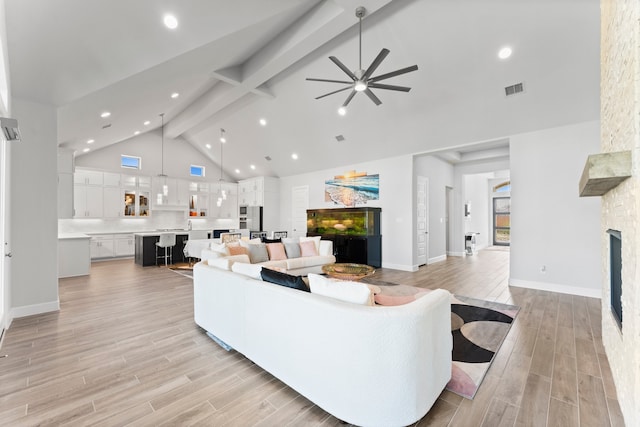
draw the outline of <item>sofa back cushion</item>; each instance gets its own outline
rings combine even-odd
[[[275,284],[296,289],[307,292],[310,292],[306,285],[301,276],[293,276],[288,274],[265,268],[261,269],[261,276],[263,281],[269,282]]]
[[[364,305],[373,305],[373,295],[369,287],[363,283],[344,281],[339,281],[334,279],[330,279],[320,275],[310,273],[308,276],[310,289],[312,293],[326,296],[348,302]]]
[[[240,274],[256,279],[261,280],[261,272],[263,267],[261,265],[255,264],[235,262],[231,267],[231,271]]]

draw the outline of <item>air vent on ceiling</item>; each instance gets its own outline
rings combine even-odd
[[[273,159],[269,156],[265,156],[265,158],[267,161],[271,161]]]
[[[341,142],[345,140],[345,137],[342,135],[339,135],[335,136],[335,139],[339,142]]]
[[[517,94],[523,92],[523,83],[519,83],[506,87],[505,88],[505,92],[506,96],[509,96]]]
[[[111,127],[112,126],[111,124],[107,124],[107,125],[102,126],[102,129],[106,129]]]

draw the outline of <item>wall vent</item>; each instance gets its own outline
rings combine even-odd
[[[345,140],[345,137],[342,135],[339,135],[335,136],[335,139],[339,142],[341,142]]]
[[[518,83],[513,85],[505,87],[505,92],[506,96],[511,96],[516,94],[521,93],[524,91],[523,87],[523,83]]]
[[[265,158],[267,161],[271,161],[273,159],[269,156],[265,156]]]

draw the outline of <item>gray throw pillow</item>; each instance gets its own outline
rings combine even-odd
[[[266,244],[259,243],[257,244],[251,244],[247,245],[249,250],[249,257],[252,264],[254,264],[269,261],[269,258],[267,249]]]
[[[301,257],[301,253],[299,243],[295,242],[297,243],[283,243],[287,257],[287,258],[291,259],[292,258],[297,258]]]

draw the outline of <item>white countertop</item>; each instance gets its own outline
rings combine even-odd
[[[90,239],[90,237],[88,234],[80,233],[61,233],[58,235],[58,239],[60,240],[81,239]]]

